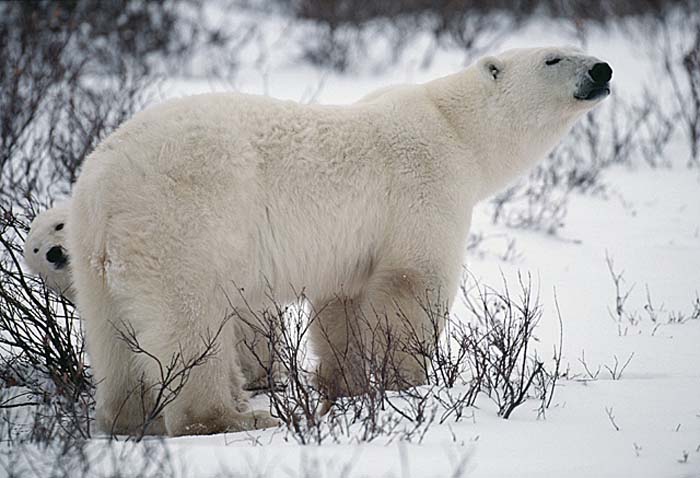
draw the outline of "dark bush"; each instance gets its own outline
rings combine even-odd
[[[449,26],[466,14],[475,15],[482,14],[505,13],[520,19],[527,19],[535,13],[540,13],[556,18],[567,17],[573,20],[592,20],[603,23],[623,17],[639,15],[663,15],[675,6],[687,4],[693,0],[617,0],[613,1],[605,0],[548,0],[542,1],[522,0],[390,0],[379,2],[368,0],[298,0],[292,7],[293,11],[299,18],[315,20],[335,27],[347,24],[358,25],[374,19],[391,19],[400,15],[433,15],[440,19],[444,30],[449,30]]]
[[[0,71],[0,204],[5,206],[37,195],[45,199],[68,193],[83,159],[103,137],[137,110],[143,102],[145,89],[155,81],[154,72],[179,65],[200,36],[210,37],[185,11],[197,4],[188,0],[177,0],[146,2],[127,0],[104,2],[85,0],[81,1],[39,1],[7,2],[0,4],[0,56],[3,60]]]

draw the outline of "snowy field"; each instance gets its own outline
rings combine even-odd
[[[136,467],[143,447],[165,447],[173,460],[174,476],[307,477],[556,477],[579,478],[608,477],[700,477],[700,227],[700,169],[687,169],[688,146],[681,132],[676,132],[662,154],[671,167],[652,168],[634,152],[627,164],[615,164],[602,170],[599,187],[585,193],[574,191],[569,196],[562,222],[555,234],[492,222],[494,204],[486,200],[475,210],[472,237],[483,237],[464,250],[465,279],[501,288],[504,279],[517,295],[518,274],[531,276],[542,306],[542,316],[535,334],[537,351],[551,371],[553,351],[558,351],[561,332],[561,372],[551,404],[542,414],[538,399],[530,399],[505,420],[489,397],[481,395],[459,420],[435,421],[407,441],[394,434],[363,442],[357,439],[327,440],[320,445],[300,445],[285,428],[245,433],[115,443],[106,455],[100,450],[107,446],[105,438],[93,437],[87,450],[107,475],[112,466]],[[158,88],[156,100],[187,94],[232,90],[321,103],[351,103],[377,88],[391,84],[424,81],[457,71],[466,64],[463,52],[439,48],[428,67],[420,62],[426,44],[419,41],[407,48],[399,62],[378,72],[359,67],[342,75],[290,60],[294,52],[285,51],[284,33],[271,19],[265,55],[254,52],[234,78],[166,79]],[[589,34],[585,50],[609,62],[614,70],[613,95],[631,102],[649,85],[665,85],[656,73],[652,57],[640,53],[640,39],[626,31],[598,31]],[[495,51],[515,47],[578,44],[575,36],[551,23],[537,23],[505,39]],[[621,274],[621,294],[631,290],[618,317],[613,274]],[[465,303],[458,297],[451,313],[461,320],[471,320]],[[265,395],[254,398],[255,407],[267,407]],[[24,457],[41,456],[40,445],[32,452],[24,449]],[[561,316],[561,331],[555,302],[556,295]]]

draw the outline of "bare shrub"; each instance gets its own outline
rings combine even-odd
[[[692,302],[690,312],[686,313],[679,311],[673,311],[669,313],[668,318],[668,324],[681,324],[686,322],[689,320],[696,320],[700,319],[700,295],[696,294],[696,295]]]
[[[0,88],[3,92],[0,102],[0,204],[8,208],[11,203],[37,195],[66,194],[84,158],[102,138],[133,112],[141,100],[140,91],[148,81],[147,66],[137,61],[157,47],[149,42],[148,33],[157,27],[151,24],[157,17],[135,15],[130,19],[137,24],[126,25],[127,30],[105,30],[100,22],[110,22],[122,12],[103,8],[91,8],[90,2],[63,3],[45,2],[10,2],[0,5],[0,54],[4,59],[0,74]],[[130,38],[129,27],[143,29],[144,36]],[[105,75],[115,75],[110,78],[99,77]]]
[[[620,431],[620,428],[617,423],[613,414],[613,408],[611,407],[605,407],[605,411],[611,424],[615,430],[616,431]]]
[[[637,126],[636,135],[637,133],[636,145],[644,161],[653,168],[672,166],[672,160],[665,155],[666,148],[676,129],[676,123],[672,115],[665,112],[656,95],[646,89],[645,90],[641,104],[638,108],[638,113],[632,116],[638,118],[635,122]]]
[[[518,260],[521,256],[516,246],[516,239],[508,234],[490,234],[486,235],[477,231],[470,231],[467,240],[466,248],[470,256],[477,256],[482,258],[493,255],[506,262],[510,262]],[[490,247],[485,247],[488,243]],[[495,248],[498,252],[494,252]],[[496,244],[496,246],[491,245]]]
[[[503,6],[468,4],[462,2],[444,1],[435,2],[405,1],[373,2],[365,0],[349,1],[331,1],[306,0],[296,3],[289,9],[285,3],[282,9],[287,13],[305,21],[312,26],[315,34],[302,37],[300,43],[305,59],[317,65],[341,71],[359,64],[366,65],[368,53],[375,48],[378,40],[388,44],[387,54],[380,65],[374,65],[375,69],[384,68],[398,59],[403,49],[421,34],[428,33],[432,42],[423,55],[423,67],[429,63],[438,45],[459,48],[465,52],[465,62],[490,48],[516,28],[522,16],[503,1]]]
[[[623,288],[624,278],[624,271],[616,272],[614,266],[614,260],[606,253],[606,263],[612,279],[615,290],[615,303],[614,308],[608,310],[610,316],[616,323],[619,336],[627,335],[628,330],[628,326],[634,326],[638,325],[640,320],[637,314],[626,309],[626,304],[633,289],[634,285],[628,288]]]
[[[664,308],[663,304],[658,308],[653,304],[648,284],[645,286],[646,294],[646,301],[643,308],[649,319],[654,325],[658,324],[659,320],[660,314],[664,312]]]
[[[475,369],[484,368],[482,388],[496,404],[499,409],[499,415],[507,419],[518,406],[522,405],[529,396],[535,379],[543,373],[544,365],[531,348],[534,337],[534,330],[542,313],[536,297],[533,296],[532,286],[530,277],[525,281],[519,276],[520,296],[516,302],[511,296],[504,278],[503,291],[485,287],[477,289],[476,297],[471,299],[468,293],[463,294],[469,309],[477,320],[471,328],[470,341],[470,355]]]
[[[437,0],[391,0],[379,2],[367,0],[302,0],[290,3],[277,0],[271,9],[311,24],[315,33],[301,37],[299,44],[306,59],[320,66],[343,70],[358,65],[367,65],[367,55],[375,50],[378,40],[388,42],[390,46],[381,66],[395,62],[405,47],[418,37],[428,35],[430,43],[423,56],[422,65],[428,65],[438,46],[461,49],[465,55],[465,63],[488,50],[493,50],[504,38],[535,17],[554,18],[573,27],[582,45],[589,27],[603,25],[628,17],[650,16],[654,18],[661,18],[678,5],[693,4],[685,0],[676,0],[667,2],[626,0],[613,2],[562,1],[554,0],[542,2],[502,0]]]
[[[554,235],[563,226],[567,211],[568,199],[571,189],[567,184],[562,181],[558,170],[547,165],[540,165],[535,168],[526,179],[520,181],[494,196],[490,201],[493,207],[492,220],[494,224],[501,223],[509,227],[515,228],[539,230],[549,234]],[[548,161],[552,160],[555,156],[550,155]]]
[[[568,179],[572,186],[583,192],[599,185],[598,176],[602,170],[613,164],[629,164],[635,144],[638,140],[638,125],[646,120],[650,114],[653,104],[653,96],[649,95],[637,103],[629,104],[614,94],[605,110],[599,115],[592,112],[587,114],[573,132],[574,139],[566,145],[576,165]],[[607,121],[601,121],[604,113],[607,113]],[[583,146],[582,150],[577,152],[577,146]]]
[[[313,318],[300,304],[305,300],[305,296],[300,294],[295,305],[283,306],[273,300],[271,307],[263,311],[256,311],[249,306],[245,311],[234,310],[235,318],[244,322],[254,334],[245,344],[266,372],[271,413],[285,423],[291,436],[300,444],[321,443],[328,437],[328,432],[322,425],[319,412],[323,405],[323,397],[312,385],[307,339]],[[259,341],[269,344],[268,355],[263,357],[257,352]],[[280,388],[277,383],[279,375],[278,363],[286,380]]]
[[[700,318],[700,299],[697,293],[692,302],[690,311],[686,312],[675,310],[667,311],[662,303],[658,308],[653,303],[649,286],[645,285],[645,302],[643,306],[644,316],[638,310],[629,310],[627,303],[634,289],[634,284],[629,287],[624,286],[624,271],[616,272],[613,259],[606,253],[606,262],[614,287],[614,308],[608,308],[609,315],[616,322],[619,336],[627,335],[630,326],[634,327],[640,326],[645,315],[653,327],[650,335],[654,336],[663,324],[661,318],[665,315],[667,324],[682,324],[690,320]]]
[[[47,289],[40,279],[24,274],[21,265],[21,245],[28,225],[10,210],[0,208],[0,357],[2,363],[0,371],[4,392],[0,410],[27,410],[31,412],[31,420],[21,417],[7,425],[17,437],[12,440],[46,444],[59,437],[66,444],[78,443],[90,437],[91,412],[93,408],[93,387],[89,368],[86,363],[84,340],[80,322],[71,303]]]
[[[578,358],[579,363],[583,366],[585,372],[585,376],[583,378],[584,381],[590,381],[597,380],[600,373],[602,367],[599,365],[593,372],[591,366],[590,368],[585,356],[585,352],[586,351],[582,350],[580,359]]]
[[[0,205],[7,207],[35,196],[43,200],[68,194],[83,160],[101,140],[145,103],[159,71],[186,68],[188,55],[195,49],[220,42],[222,37],[201,20],[202,6],[190,0],[102,2],[86,0],[75,2],[30,1],[0,3],[0,57],[4,58],[0,71],[0,168]]]
[[[464,419],[480,394],[487,394],[499,407],[499,415],[506,419],[529,398],[539,399],[543,410],[550,405],[558,376],[561,345],[555,351],[556,369],[549,373],[532,348],[533,333],[541,313],[529,280],[519,282],[521,296],[512,298],[505,283],[502,291],[476,285],[477,294],[463,286],[463,296],[473,317],[472,322],[462,322],[440,306],[425,307],[422,312],[427,315],[428,330],[414,330],[402,321],[402,311],[397,311],[397,319],[406,326],[407,336],[394,335],[389,328],[374,329],[374,339],[360,347],[361,352],[353,355],[353,368],[339,370],[341,381],[363,385],[363,392],[352,396],[330,397],[315,384],[315,358],[307,343],[309,329],[323,310],[315,310],[302,293],[295,304],[285,307],[274,304],[262,313],[249,309],[237,312],[255,332],[248,349],[255,353],[260,340],[269,344],[270,358],[259,357],[258,363],[267,371],[271,412],[286,424],[288,437],[301,444],[332,442],[362,442],[380,439],[389,442],[396,440],[421,442],[432,424]],[[394,391],[386,389],[396,369],[391,357],[375,344],[393,342],[402,350],[411,352],[419,362],[425,364],[426,384]],[[364,325],[376,324],[386,318],[380,316]],[[368,320],[361,315],[352,315],[349,320]],[[287,377],[284,386],[279,386],[279,376]],[[345,351],[336,350],[340,359]],[[284,370],[280,375],[277,365]],[[417,298],[424,305],[426,300]]]
[[[563,322],[555,288],[554,293],[554,299],[559,327],[559,339],[558,344],[553,345],[552,361],[555,367],[551,371],[544,367],[540,367],[540,371],[536,376],[534,387],[536,396],[540,399],[540,404],[538,410],[538,418],[546,418],[546,412],[550,407],[555,394],[555,389],[560,377],[564,377],[568,376],[568,371],[562,371],[561,367],[562,363],[563,339]]]
[[[657,24],[660,31],[661,41],[658,45],[666,74],[672,86],[672,95],[677,105],[677,117],[685,132],[690,150],[690,156],[688,160],[688,166],[700,167],[700,15],[696,1],[681,2],[681,6],[670,14],[660,18]]]
[[[620,380],[625,370],[628,366],[634,356],[634,353],[631,353],[625,361],[624,363],[620,363],[618,359],[617,355],[614,355],[614,363],[612,366],[604,365],[604,367],[608,372],[612,380]]]
[[[458,48],[464,52],[464,64],[468,63],[479,56],[495,49],[508,35],[513,33],[520,26],[521,16],[511,11],[496,9],[466,8],[458,3],[447,1],[431,10],[428,17],[432,22],[432,32],[438,43],[449,48]]]
[[[595,370],[590,366],[585,357],[585,351],[582,351],[581,356],[578,361],[583,367],[585,373],[579,376],[579,380],[584,381],[594,381],[598,379],[601,371],[604,368],[608,373],[611,380],[620,380],[633,358],[635,354],[631,353],[624,362],[620,362],[617,355],[613,355],[614,364],[609,365],[605,364],[596,366]]]
[[[305,42],[304,49],[303,58],[307,61],[314,65],[323,66],[328,67],[337,71],[345,71],[348,67],[351,61],[350,56],[353,46],[360,44],[361,35],[357,30],[353,29],[340,28],[334,25],[319,25],[315,33]]]
[[[430,390],[415,390],[400,392],[391,400],[385,387],[393,365],[387,362],[388,356],[377,356],[374,341],[360,346],[361,352],[353,356],[360,360],[352,369],[342,368],[340,380],[346,383],[361,384],[365,392],[347,397],[328,397],[324,391],[318,388],[314,368],[314,359],[308,347],[309,330],[321,311],[314,309],[303,294],[299,294],[295,305],[281,306],[274,301],[272,306],[261,312],[250,309],[238,314],[254,332],[254,338],[250,340],[249,349],[258,358],[258,362],[267,372],[269,388],[267,392],[270,402],[271,413],[287,425],[288,436],[300,444],[319,444],[329,440],[335,442],[367,442],[382,437],[392,440],[398,437],[404,441],[421,440],[435,417],[434,407],[430,399]],[[259,339],[269,344],[270,358],[260,357],[256,350]],[[287,378],[283,386],[279,386],[279,376]],[[336,350],[339,360],[346,351]],[[394,400],[402,401],[403,406],[395,405]],[[364,320],[360,315],[352,319]]]
[[[660,15],[678,5],[688,4],[687,0],[677,0],[666,2],[655,0],[636,1],[632,0],[609,2],[603,0],[589,1],[577,0],[569,1],[549,0],[545,2],[502,0],[389,0],[382,2],[375,2],[368,0],[302,0],[292,5],[292,11],[301,18],[325,22],[357,24],[374,19],[391,19],[401,13],[413,15],[432,14],[448,22],[451,17],[460,17],[468,15],[507,13],[519,21],[524,21],[535,15],[544,15],[554,18],[582,22],[590,22],[604,24],[630,16],[651,15]]]
[[[0,221],[0,313],[0,345],[5,363],[4,373],[7,381],[11,375],[17,384],[23,384],[22,372],[8,357],[18,358],[21,363],[29,364],[34,371],[41,371],[54,383],[59,394],[75,397],[91,387],[85,363],[84,343],[79,321],[72,304],[63,297],[59,297],[45,287],[41,280],[24,274],[21,265],[21,244],[28,226],[8,210],[2,209]]]

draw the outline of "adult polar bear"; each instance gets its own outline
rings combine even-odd
[[[391,88],[351,106],[306,105],[241,94],[210,94],[169,101],[136,115],[102,143],[88,159],[75,188],[68,230],[78,308],[86,319],[87,344],[96,377],[98,425],[124,432],[137,427],[142,419],[141,407],[129,394],[140,376],[157,383],[159,375],[154,360],[131,353],[115,331],[124,323],[131,325],[142,347],[167,364],[177,352],[188,358],[201,351],[202,337],[217,329],[231,310],[264,309],[269,289],[280,303],[292,301],[303,287],[319,314],[310,333],[319,358],[319,382],[331,396],[352,392],[353,385],[336,379],[352,366],[359,333],[366,333],[379,315],[400,334],[410,325],[395,317],[398,308],[415,330],[429,324],[416,296],[442,297],[448,306],[456,292],[472,207],[530,167],[556,144],[578,118],[609,94],[610,66],[573,49],[538,48],[517,50],[482,59],[466,70],[425,84]],[[164,409],[161,432],[175,435],[266,427],[275,423],[267,413],[250,411],[242,386],[241,368],[255,367],[255,359],[226,344],[240,341],[240,319],[225,323],[220,354],[194,369],[177,398]],[[419,383],[425,378],[417,360],[396,347],[388,351],[397,365],[394,387]],[[347,298],[358,313],[347,313]]]

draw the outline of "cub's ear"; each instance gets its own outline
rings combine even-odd
[[[502,61],[497,58],[492,56],[481,58],[478,62],[478,67],[482,74],[488,79],[492,81],[498,80],[504,69],[504,65]]]

